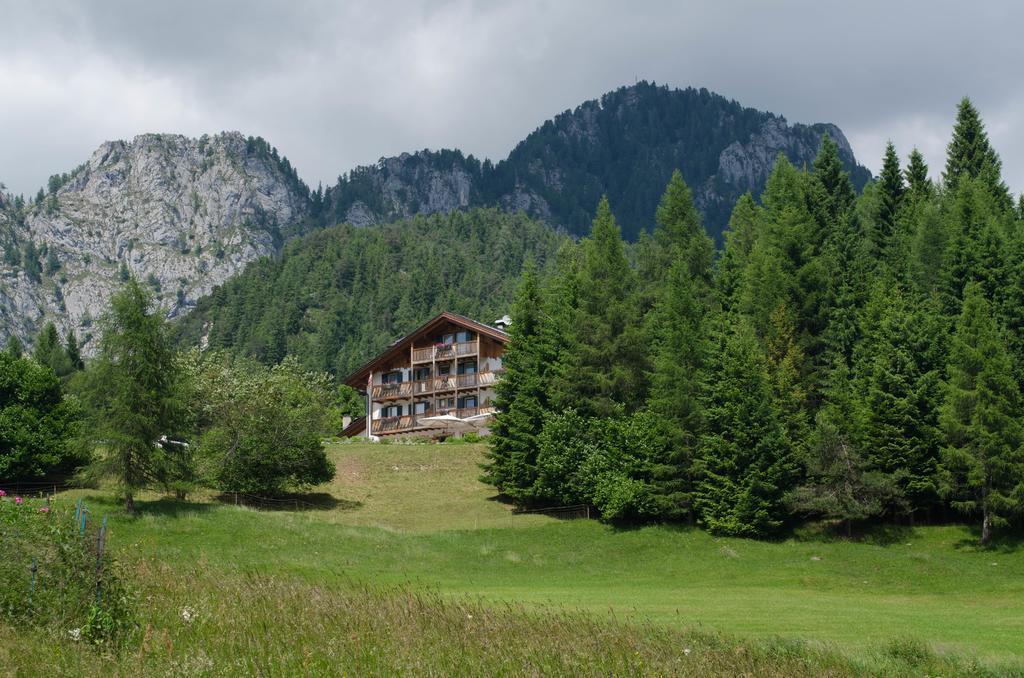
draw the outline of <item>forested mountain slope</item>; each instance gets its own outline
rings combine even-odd
[[[694,189],[697,207],[704,213],[706,226],[713,237],[720,238],[736,199],[748,190],[758,196],[780,152],[799,168],[811,164],[818,151],[823,133],[837,141],[840,157],[858,191],[870,177],[869,171],[858,165],[843,132],[832,124],[791,125],[782,117],[748,108],[704,89],[674,89],[643,82],[605,94],[547,121],[514,148],[506,160],[493,164],[455,150],[423,151],[380,160],[377,165],[355,168],[325,194],[325,207],[333,221],[366,225],[422,213],[444,212],[476,205],[497,205],[509,210],[522,210],[580,236],[588,233],[599,197],[607,193],[627,240],[635,240],[642,229],[651,230],[656,204],[673,171],[679,168],[686,182]]]
[[[92,352],[93,321],[103,312],[111,292],[131,274],[150,285],[171,317],[183,314],[214,287],[263,257],[278,255],[289,237],[339,223],[366,226],[424,214],[444,214],[476,207],[495,207],[509,213],[520,211],[574,235],[586,235],[599,197],[607,193],[628,241],[652,227],[656,203],[673,170],[681,169],[712,236],[719,238],[735,199],[747,191],[759,194],[779,152],[800,168],[813,160],[825,132],[832,137],[857,189],[869,178],[868,171],[857,165],[842,132],[833,125],[789,125],[784,118],[751,109],[705,90],[678,90],[643,82],[587,102],[544,123],[497,165],[451,150],[406,154],[346,173],[332,189],[310,192],[290,163],[263,139],[228,133],[191,139],[178,135],[152,134],[102,144],[89,160],[70,172],[54,175],[33,199],[5,195],[0,210],[0,339],[11,335],[30,345],[45,321],[55,322],[61,334],[75,330],[87,355]]]
[[[479,209],[420,217],[368,229],[341,224],[306,236],[287,244],[280,259],[259,261],[200,301],[193,312],[176,325],[182,345],[205,344],[272,363],[292,354],[309,367],[342,376],[432,315],[448,309],[489,323],[507,313],[523,264],[529,257],[543,267],[564,239],[547,226],[520,214],[510,214],[494,209]]]

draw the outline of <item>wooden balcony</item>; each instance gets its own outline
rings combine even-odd
[[[474,408],[446,408],[430,413],[412,416],[390,417],[373,420],[371,433],[375,435],[390,434],[420,430],[444,428],[444,423],[422,420],[429,417],[449,414],[463,419],[482,414],[494,414],[497,410],[492,405]]]
[[[406,382],[402,383],[394,383],[374,385],[372,391],[372,400],[377,401],[395,399],[408,398],[412,393],[413,382]]]
[[[399,399],[405,399],[414,396],[438,392],[450,391],[480,387],[489,387],[497,381],[501,374],[501,370],[459,375],[446,375],[424,380],[391,384],[375,385],[372,390],[372,400],[381,401]]]
[[[479,351],[479,339],[467,342],[461,342],[423,347],[413,347],[412,352],[412,360],[414,364],[436,361],[447,361],[460,357],[477,355]]]

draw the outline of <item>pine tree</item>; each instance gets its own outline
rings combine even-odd
[[[656,210],[656,228],[654,233],[655,239],[665,253],[664,260],[665,271],[671,266],[675,259],[681,256],[685,259],[688,267],[689,275],[702,285],[710,285],[711,268],[714,250],[714,245],[703,229],[701,216],[694,204],[691,191],[684,181],[680,172],[675,170]]]
[[[879,190],[878,213],[876,217],[872,237],[875,250],[880,256],[885,257],[892,243],[893,238],[897,231],[897,219],[905,191],[900,164],[893,144],[890,140],[886,147],[882,168],[878,182]]]
[[[939,418],[947,440],[943,450],[943,470],[944,490],[955,508],[970,515],[980,515],[982,521],[980,541],[984,545],[990,541],[993,529],[1005,525],[1009,517],[1021,510],[1021,499],[1024,494],[1024,455],[1021,448],[1023,438],[1019,422],[1022,414],[1021,393],[1012,375],[1012,365],[990,307],[978,285],[971,282],[966,290],[951,349],[945,401]]]
[[[725,236],[725,244],[718,262],[716,284],[723,307],[727,310],[735,308],[739,301],[737,297],[743,283],[743,277],[750,261],[752,252],[761,230],[760,222],[762,211],[749,191],[739,198],[733,210]]]
[[[6,343],[6,353],[12,358],[16,359],[22,357],[24,350],[24,348],[20,340],[14,334],[10,334]]]
[[[33,351],[33,358],[40,364],[51,369],[58,377],[64,377],[70,374],[74,370],[65,351],[56,328],[52,322],[47,322],[43,327],[36,341]]]
[[[929,509],[937,500],[937,438],[929,394],[937,374],[920,372],[913,343],[912,316],[906,300],[898,286],[880,280],[875,287],[869,304],[864,313],[865,337],[858,348],[857,373],[860,393],[864,404],[863,438],[870,468],[886,476],[898,491],[903,509],[913,518],[915,511]]]
[[[1002,209],[1009,209],[1011,201],[1007,187],[1001,178],[1001,161],[991,145],[979,114],[968,98],[964,96],[959,105],[952,138],[947,148],[947,161],[943,178],[947,189],[955,191],[963,178],[968,177],[981,180]]]
[[[947,315],[954,317],[959,314],[960,304],[965,286],[971,282],[978,282],[989,300],[997,298],[1004,280],[1005,228],[999,223],[1000,211],[980,180],[964,176],[952,194],[951,205],[946,215],[949,238],[945,249],[940,277],[941,292]]]
[[[838,147],[828,134],[822,136],[821,148],[813,164],[812,178],[817,195],[813,195],[812,210],[818,220],[821,231],[818,235],[816,244],[821,245],[828,239],[831,229],[841,222],[853,206],[856,196],[849,174],[844,170],[838,151]]]
[[[933,190],[932,183],[928,176],[929,169],[924,160],[923,156],[917,148],[914,148],[910,154],[905,174],[907,185],[907,191],[914,200],[928,199],[932,196]]]
[[[768,362],[753,330],[745,321],[741,320],[724,334],[721,344],[713,354],[713,364],[702,401],[707,428],[701,439],[696,469],[699,479],[695,497],[695,506],[704,525],[715,534],[761,537],[777,533],[788,517],[783,499],[798,478],[798,468],[781,422],[779,409],[772,392]]]
[[[518,503],[528,503],[532,497],[531,492],[536,481],[536,457],[538,450],[538,439],[548,407],[546,372],[552,358],[544,345],[542,304],[543,300],[535,267],[531,261],[527,263],[511,313],[510,340],[502,361],[505,374],[495,387],[498,413],[491,429],[490,443],[482,481],[491,484]]]
[[[601,199],[590,235],[581,245],[582,255],[576,283],[577,307],[573,309],[570,329],[572,349],[562,354],[558,372],[564,386],[560,405],[563,409],[575,408],[584,416],[610,416],[623,406],[631,411],[641,405],[646,395],[645,379],[647,354],[642,331],[636,312],[634,275],[626,258],[624,245],[616,222],[606,199]]]
[[[652,312],[654,332],[653,368],[648,407],[658,418],[664,433],[664,442],[661,448],[667,452],[666,457],[652,460],[649,471],[653,493],[660,505],[660,513],[669,518],[676,518],[690,512],[692,503],[692,465],[703,426],[703,416],[700,397],[709,352],[707,309],[699,297],[700,282],[691,275],[689,261],[680,256],[672,265],[659,303]]]
[[[152,307],[152,294],[132,278],[122,290],[111,298],[109,311],[104,319],[99,354],[92,363],[83,384],[83,396],[88,405],[91,422],[83,429],[89,444],[106,446],[106,452],[94,461],[93,472],[116,477],[128,513],[134,513],[134,497],[137,491],[153,482],[166,480],[166,469],[157,443],[163,435],[173,435],[182,418],[181,370],[167,335],[166,322],[160,312]]]
[[[76,334],[72,327],[67,334],[65,344],[65,353],[67,361],[73,371],[79,371],[84,369],[84,362],[81,353]]]
[[[851,536],[854,523],[882,515],[898,496],[898,492],[889,478],[883,474],[872,470],[864,454],[865,446],[862,439],[864,408],[852,389],[849,371],[841,364],[830,374],[830,382],[825,390],[827,402],[817,414],[813,432],[810,436],[806,458],[806,482],[787,496],[787,505],[797,513],[840,521],[845,525],[847,536]]]

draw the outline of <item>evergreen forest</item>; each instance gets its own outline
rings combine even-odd
[[[941,179],[934,183],[919,151],[911,150],[904,162],[889,143],[880,175],[859,196],[827,136],[812,167],[800,169],[780,156],[760,201],[744,195],[734,207],[722,251],[716,252],[682,176],[676,172],[659,202],[654,233],[630,247],[623,241],[610,202],[602,199],[589,238],[564,242],[551,266],[527,268],[519,284],[490,452],[483,479],[522,506],[589,504],[611,521],[686,521],[720,535],[771,537],[806,519],[822,519],[849,533],[870,521],[925,522],[965,517],[978,527],[981,542],[1020,519],[1024,505],[1024,467],[1021,390],[1024,385],[1024,206],[1011,198],[978,112],[966,98],[960,104]]]

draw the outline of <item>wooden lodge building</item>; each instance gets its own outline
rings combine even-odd
[[[509,337],[502,327],[488,325],[445,311],[401,339],[350,375],[344,383],[367,395],[367,414],[351,422],[342,433],[346,436],[389,437],[413,436],[444,437],[466,431],[485,432],[495,410],[493,386],[502,373],[502,356]],[[507,326],[507,316],[497,323]]]

